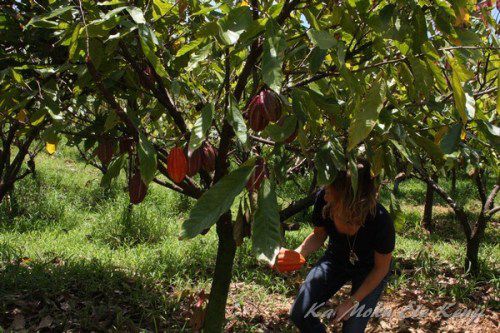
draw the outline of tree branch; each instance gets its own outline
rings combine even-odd
[[[162,78],[157,73],[153,67],[149,63],[154,81],[146,75],[138,63],[133,58],[125,45],[120,41],[120,46],[124,57],[134,70],[139,77],[141,83],[145,89],[152,91],[159,102],[164,106],[183,136],[189,141],[189,131],[181,113],[174,104],[171,97],[163,83]],[[154,82],[158,83],[156,88]]]
[[[280,217],[280,221],[283,222],[291,217],[296,214],[300,212],[314,204],[314,201],[316,196],[316,192],[311,192],[308,196],[297,201],[293,202],[287,207],[279,212]]]
[[[500,208],[500,207],[493,207],[495,198],[500,189],[500,184],[496,184],[491,191],[487,198],[485,202],[484,208],[485,214],[491,216],[497,212]]]
[[[139,131],[138,129],[115,99],[111,92],[106,88],[102,82],[102,79],[100,74],[95,67],[91,60],[89,55],[87,55],[86,64],[87,68],[99,90],[108,104],[109,104],[121,121],[125,124],[128,134],[132,136],[137,143],[139,140]]]

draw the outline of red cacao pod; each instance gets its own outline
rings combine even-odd
[[[128,153],[132,152],[133,148],[134,142],[133,138],[129,137],[121,137],[119,140],[119,153],[122,154]]]
[[[169,177],[176,183],[180,183],[185,177],[187,173],[188,169],[188,162],[183,150],[181,147],[174,147],[170,152],[167,158],[167,172]]]
[[[256,165],[254,170],[252,174],[246,184],[246,188],[251,192],[258,190],[264,178],[266,178],[269,176],[269,172],[267,168],[267,166],[263,158],[259,158],[256,162]]]
[[[115,149],[115,145],[112,139],[108,137],[103,137],[98,140],[98,148],[97,146],[96,153],[98,158],[101,162],[103,165],[107,166],[111,161],[114,154]]]
[[[278,121],[282,114],[282,104],[280,99],[278,95],[273,91],[269,89],[264,89],[258,94],[260,95],[264,105],[264,111],[265,111],[264,115],[269,121],[273,122]]]
[[[130,202],[133,204],[137,204],[141,203],[144,199],[146,195],[147,191],[147,187],[143,180],[142,180],[140,172],[138,170],[130,177],[129,182],[129,194]]]
[[[250,128],[257,132],[262,130],[268,125],[269,121],[265,116],[264,103],[263,99],[261,94],[256,94],[251,101],[248,107],[248,121]]]
[[[208,141],[204,141],[201,147],[200,147],[202,154],[202,167],[205,171],[210,172],[211,172],[215,170],[215,164],[217,153],[217,149],[211,145]]]
[[[191,155],[192,156],[188,158],[188,168],[187,175],[191,177],[198,173],[201,167],[202,167],[203,156],[202,149],[200,148],[196,148]]]

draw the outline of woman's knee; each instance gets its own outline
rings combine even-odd
[[[294,303],[291,308],[290,311],[289,315],[290,319],[297,327],[301,327],[304,320],[304,312],[302,309],[300,304]]]

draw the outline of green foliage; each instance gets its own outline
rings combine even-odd
[[[254,215],[253,222],[252,242],[253,250],[257,255],[259,259],[263,260],[272,265],[274,263],[282,242],[280,226],[280,218],[278,212],[278,205],[274,186],[269,180],[265,179],[259,189],[257,203],[257,208]]]
[[[193,238],[199,234],[205,229],[210,227],[217,222],[217,219],[230,208],[236,196],[241,192],[254,169],[253,160],[249,160],[248,163],[233,171],[224,177],[200,197],[191,211],[188,219],[183,222],[181,233],[179,237],[183,239]]]

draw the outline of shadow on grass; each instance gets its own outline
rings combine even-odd
[[[39,176],[35,178],[27,178],[23,181],[17,184],[14,192],[10,197],[11,204],[9,208],[6,199],[0,206],[0,231],[12,231],[25,232],[35,230],[43,230],[49,228],[56,228],[61,227],[59,222],[64,215],[65,207],[60,201],[56,193],[47,190],[46,186]]]
[[[181,330],[186,323],[181,314],[184,306],[174,294],[172,286],[133,275],[118,268],[95,261],[80,260],[76,261],[56,258],[48,262],[33,261],[28,258],[16,258],[4,262],[0,267],[0,280],[2,284],[0,291],[0,326],[6,329],[21,318],[26,329],[35,331],[38,325],[49,315],[51,324],[46,329],[53,331],[119,331],[136,332],[142,330],[156,331]],[[11,251],[0,243],[0,251]]]
[[[442,241],[448,242],[451,241],[459,241],[465,245],[466,240],[465,235],[459,222],[452,211],[434,207],[432,222],[433,222],[433,232],[429,235],[431,242]],[[427,236],[421,226],[421,222],[422,216],[415,212],[406,213],[406,221],[404,229],[402,233],[405,237],[413,239],[420,240]],[[487,229],[481,244],[489,244],[494,245],[498,243],[498,236],[494,229]],[[468,212],[469,220],[473,225],[476,221],[478,215]]]

